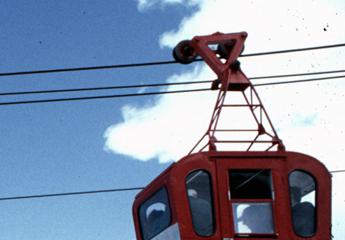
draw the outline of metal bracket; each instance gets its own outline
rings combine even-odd
[[[208,151],[214,151],[219,150],[218,145],[231,145],[238,146],[230,150],[261,151],[268,151],[276,148],[276,150],[285,150],[283,143],[279,138],[259,97],[253,86],[241,69],[238,59],[244,48],[244,42],[247,36],[246,32],[226,34],[217,32],[211,35],[203,36],[197,36],[190,40],[185,40],[181,42],[174,48],[173,53],[175,59],[179,62],[185,64],[191,63],[199,56],[207,63],[217,76],[217,79],[212,82],[211,90],[219,90],[218,95],[209,126],[206,132],[190,152],[199,151],[204,151],[208,146]],[[244,108],[254,121],[254,126],[252,123],[249,128],[217,128],[223,108],[230,109],[237,109]],[[242,102],[230,103],[226,97],[228,91],[233,91],[232,98],[236,94],[241,96]],[[244,122],[248,119],[240,119],[236,122]],[[229,150],[226,146],[220,150]]]

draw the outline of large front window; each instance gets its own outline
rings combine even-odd
[[[264,234],[275,234],[274,225],[272,203],[273,203],[274,195],[272,183],[271,170],[249,169],[251,170],[231,170],[229,174],[230,178],[230,196],[232,204],[234,227],[235,225],[235,231],[237,235]]]

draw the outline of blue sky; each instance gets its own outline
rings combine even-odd
[[[13,106],[3,106],[0,111],[1,126],[0,149],[0,197],[50,193],[144,186],[166,166],[154,161],[147,163],[140,162],[104,151],[104,140],[103,135],[108,126],[121,120],[121,106],[129,102],[139,105],[145,98],[124,99]],[[160,33],[174,27],[191,10],[181,6],[149,12],[138,12],[136,1],[12,1],[0,0],[0,26],[1,30],[0,43],[2,47],[0,59],[0,72],[116,64],[165,60],[171,59],[170,49],[160,50],[158,39]],[[136,192],[15,201],[2,201],[0,205],[0,231],[2,240],[65,239],[134,239],[131,212],[131,205]],[[123,85],[142,83],[163,82],[167,76],[175,71],[173,67],[112,70],[62,74],[50,74],[1,78],[3,92],[43,89],[72,88],[96,86]],[[68,95],[25,96],[25,99],[49,98],[77,96],[73,93]],[[24,99],[19,97],[2,97],[1,101],[14,101]],[[109,91],[101,94],[115,94]]]
[[[309,0],[305,4],[287,3],[274,6],[274,1],[263,2],[241,1],[168,0],[66,1],[12,1],[0,0],[0,72],[106,65],[167,60],[172,60],[170,48],[178,41],[199,34],[207,34],[217,31],[231,32],[244,30],[249,32],[246,51],[253,52],[345,42],[342,26],[345,15],[345,7],[342,1],[316,0],[317,5],[311,5]],[[189,123],[196,123],[194,116],[208,122],[214,99],[195,94],[178,97],[147,97],[26,105],[0,106],[0,197],[144,186],[169,165],[169,161],[178,159],[197,139],[205,130],[203,125],[193,128]],[[135,192],[90,195],[0,202],[0,224],[1,240],[46,240],[61,239],[68,240],[109,239],[126,240],[135,238],[131,213],[131,207]],[[339,162],[344,153],[342,124],[345,116],[343,105],[345,101],[343,93],[345,86],[341,79],[330,83],[302,84],[297,86],[271,87],[260,88],[259,93],[288,149],[309,153],[318,157],[332,170],[345,168],[344,162]],[[155,67],[5,77],[1,77],[1,92],[47,89],[90,87],[204,79],[212,76],[201,64],[194,66],[171,65]],[[252,59],[242,62],[244,70],[251,76],[339,69],[343,68],[345,52],[338,49],[327,52]],[[344,195],[338,191],[344,178],[339,174],[334,176],[334,204],[337,208],[334,221],[336,240],[345,235],[345,224],[341,214],[345,214]],[[44,98],[75,97],[77,93],[40,96],[2,96],[0,102]],[[127,92],[114,90],[100,93],[104,95]],[[335,144],[325,145],[326,136],[333,139]],[[141,127],[142,131],[130,127],[134,125]],[[237,9],[229,15],[229,9]],[[150,130],[153,122],[156,129]],[[88,96],[84,92],[77,96]]]

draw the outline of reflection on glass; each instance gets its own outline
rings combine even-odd
[[[272,199],[273,195],[271,179],[271,174],[270,170],[260,169],[262,170],[256,169],[244,170],[230,170],[230,183],[231,199]]]
[[[236,233],[250,233],[269,234],[273,234],[274,230],[272,212],[272,208],[270,203],[233,203],[234,220],[235,228]]]
[[[211,180],[210,176],[206,171],[202,170],[198,170],[191,173],[187,176],[186,181],[186,186],[189,203],[194,231],[201,236],[211,236],[214,232],[215,229],[212,202],[212,195]]]
[[[165,229],[170,225],[171,217],[169,206],[168,195],[166,189],[162,187],[162,189],[155,193],[152,197],[147,200],[140,206],[139,211],[139,216],[140,220],[143,239],[146,240],[152,239],[153,237],[157,235]]]
[[[315,216],[316,216],[315,209],[315,186],[316,184],[314,178],[309,174],[303,171],[296,170],[289,174],[290,194],[293,226],[295,231],[297,235],[304,237],[308,237],[312,236],[315,232],[316,225],[316,221]]]

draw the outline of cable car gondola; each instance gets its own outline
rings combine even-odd
[[[133,214],[137,240],[201,240],[270,239],[292,240],[303,239],[324,240],[331,239],[331,177],[325,166],[315,158],[301,153],[286,151],[283,143],[278,136],[257,93],[248,79],[241,70],[238,58],[243,50],[246,32],[227,34],[217,33],[206,36],[197,36],[190,40],[181,41],[173,51],[174,58],[179,62],[185,64],[192,62],[199,56],[208,64],[219,78],[212,83],[212,89],[219,90],[218,96],[209,127],[204,135],[188,155],[172,165],[151,182],[148,186],[137,195],[133,205]],[[252,117],[253,123],[250,128],[219,128],[221,112],[228,109],[245,109]],[[226,99],[226,95],[229,91],[234,95],[240,96],[243,101],[230,104]],[[240,146],[246,148],[238,150]]]

